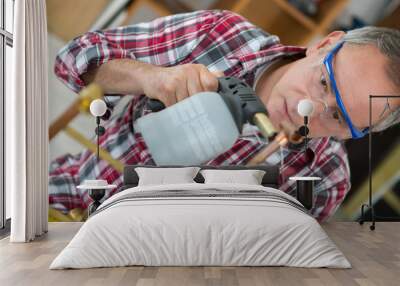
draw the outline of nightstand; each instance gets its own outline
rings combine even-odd
[[[89,195],[93,200],[93,201],[88,208],[88,215],[90,218],[90,215],[94,213],[100,205],[100,200],[104,197],[106,190],[116,188],[116,185],[109,185],[106,180],[85,180],[83,184],[76,187],[79,189],[86,189],[89,191]]]

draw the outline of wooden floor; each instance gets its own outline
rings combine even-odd
[[[49,264],[68,242],[80,227],[81,223],[50,223],[48,234],[41,238],[29,244],[10,244],[7,237],[0,241],[0,286],[35,285],[73,286],[102,285],[138,285],[142,286],[159,285],[175,286],[182,285],[225,285],[229,286],[240,285],[258,286],[265,285],[347,285],[380,285],[385,286],[400,285],[400,223],[389,222],[378,223],[375,232],[370,231],[367,225],[360,226],[356,223],[342,222],[336,222],[323,225],[325,230],[343,252],[352,264],[353,268],[348,270],[332,269],[312,269],[281,267],[133,267],[78,270],[48,270]]]

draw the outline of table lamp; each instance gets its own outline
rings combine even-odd
[[[99,141],[100,136],[104,135],[105,131],[104,127],[100,125],[101,121],[101,117],[107,112],[107,106],[105,102],[100,99],[96,99],[91,102],[90,107],[90,111],[93,116],[95,116],[97,126],[95,130],[95,134],[97,135],[97,158],[98,162],[100,160],[99,155]]]
[[[299,131],[300,135],[304,136],[304,141],[305,147],[304,145],[304,150],[307,150],[308,146],[308,138],[309,130],[308,126],[309,120],[309,116],[311,116],[314,110],[313,102],[308,99],[304,99],[299,101],[297,108],[298,114],[304,118],[304,125],[299,128]]]
[[[297,200],[301,202],[306,209],[310,211],[313,206],[314,190],[314,183],[322,179],[318,177],[290,177],[289,180],[296,181],[296,196]],[[309,127],[308,129],[309,118],[312,114],[314,110],[314,106],[312,101],[308,99],[304,99],[299,101],[297,108],[298,114],[304,118],[304,125],[301,126],[298,131],[299,131],[300,135],[304,136],[304,152],[306,152],[308,145],[308,141]]]
[[[106,180],[98,179],[100,180],[95,179],[93,180],[85,180],[83,184],[80,185],[76,188],[81,189],[85,189],[89,191],[89,195],[93,201],[88,208],[88,214],[89,216],[93,214],[101,204],[100,201],[104,196],[107,189],[112,189],[116,187],[116,185],[109,185]],[[99,154],[100,136],[104,135],[105,131],[104,127],[100,125],[101,121],[101,117],[105,115],[107,111],[107,105],[102,99],[96,99],[91,102],[90,107],[90,113],[96,118],[96,122],[97,126],[95,130],[95,134],[97,135],[97,160],[100,160]]]

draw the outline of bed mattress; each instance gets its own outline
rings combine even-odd
[[[81,228],[72,240],[50,265],[50,269],[109,267],[136,265],[153,266],[277,266],[351,268],[350,264],[319,224],[296,199],[276,189],[261,186],[230,184],[193,184],[183,184],[135,187],[123,191],[106,200]]]

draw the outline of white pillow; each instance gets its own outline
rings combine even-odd
[[[240,184],[257,185],[261,185],[264,176],[266,172],[262,170],[223,170],[211,169],[201,170],[200,172],[204,178],[206,183],[233,183]]]
[[[153,185],[176,184],[195,183],[193,179],[195,178],[200,169],[199,167],[192,167],[170,168],[154,168],[138,167],[134,169],[137,173],[139,178],[138,186]]]

